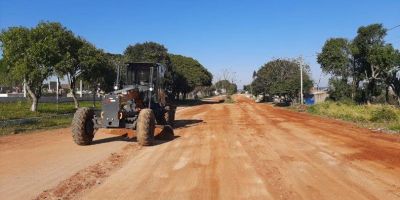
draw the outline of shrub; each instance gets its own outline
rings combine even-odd
[[[234,101],[232,97],[230,96],[232,95],[227,95],[224,101],[224,103],[234,103]]]
[[[386,107],[382,107],[382,108],[375,110],[372,112],[371,119],[372,122],[387,122],[394,121],[398,119],[398,117],[395,111],[392,109]]]

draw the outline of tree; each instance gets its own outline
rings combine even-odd
[[[333,38],[326,41],[322,49],[322,52],[318,54],[317,60],[320,65],[321,63],[321,68],[325,73],[329,73],[335,76],[338,76],[343,78],[347,78],[352,76],[353,67],[352,54],[350,48],[350,43],[347,39],[341,38]]]
[[[397,99],[398,105],[400,105],[400,53],[397,49],[396,53],[396,57],[394,61],[395,62],[395,66],[387,72],[386,77],[386,85],[388,86],[386,89],[386,101],[388,101],[388,96],[389,96],[388,92],[390,86],[391,87]]]
[[[243,90],[249,92],[251,91],[251,85],[249,84],[247,85],[243,85]]]
[[[224,92],[229,95],[231,95],[237,92],[237,86],[236,84],[231,82],[228,80],[220,80],[215,83],[215,87],[220,93],[224,93]],[[226,91],[223,91],[224,90]]]
[[[212,81],[212,74],[205,68],[196,60],[192,58],[180,55],[176,55],[170,54],[169,56],[171,60],[173,75],[174,76],[173,80],[174,84],[173,90],[176,97],[181,92],[185,98],[186,94],[192,91],[196,88],[199,88],[205,86],[210,86]]]
[[[129,62],[149,62],[162,63],[168,65],[170,64],[170,61],[168,51],[163,45],[153,42],[146,42],[142,43],[138,43],[134,45],[130,45],[126,48],[124,52],[125,60]]]
[[[79,51],[87,42],[81,38],[77,38],[72,32],[64,28],[62,33],[62,38],[60,42],[61,44],[61,52],[62,58],[60,62],[54,66],[54,70],[57,76],[62,77],[66,76],[67,78],[70,89],[70,92],[75,104],[75,108],[79,108],[79,103],[76,96],[76,84],[78,77],[83,70],[80,58]]]
[[[355,62],[353,55],[351,42],[344,38],[333,38],[326,41],[322,49],[322,52],[318,54],[317,61],[321,66],[322,72],[330,74],[336,77],[329,82],[334,83],[337,85],[330,88],[344,88],[342,87],[350,88],[350,95],[354,100],[356,90],[358,89],[359,82],[360,80],[359,75],[359,71]],[[335,92],[336,96],[335,98],[343,98],[336,95],[348,95],[342,91]],[[337,87],[339,83],[341,87]],[[349,83],[349,82],[351,82],[351,87]],[[349,91],[347,88],[346,91]]]
[[[336,87],[331,88],[339,88],[343,89],[345,83],[348,83],[351,78],[351,95],[354,100],[356,92],[365,94],[361,101],[367,101],[368,105],[372,101],[374,97],[378,95],[382,92],[382,88],[386,88],[386,99],[388,99],[388,88],[391,86],[390,81],[392,76],[394,75],[388,72],[396,66],[396,56],[397,52],[390,44],[386,44],[384,40],[387,30],[380,24],[373,24],[360,27],[357,32],[357,36],[351,41],[343,38],[337,38],[329,39],[322,48],[322,52],[318,56],[318,63],[320,63],[323,71],[334,76],[331,82],[336,84]],[[348,93],[341,91],[337,91],[336,94],[346,95]],[[359,91],[359,87],[360,83],[365,86],[362,90],[365,91]],[[337,87],[340,82],[341,87]]]
[[[298,60],[288,59],[276,59],[265,64],[257,71],[257,75],[256,79],[252,83],[253,90],[255,94],[285,95],[287,95],[292,98],[296,97],[300,91],[300,63]],[[312,87],[312,82],[309,75],[309,66],[303,66],[303,87],[306,92]]]
[[[113,68],[115,72],[117,72],[119,67],[120,73],[121,74],[126,74],[126,67],[125,69],[126,62],[124,56],[122,54],[118,54],[106,53],[107,56],[112,65]],[[125,82],[126,80],[126,76],[120,76],[120,81]]]
[[[357,34],[353,42],[355,49],[354,55],[355,61],[360,67],[361,72],[365,76],[365,80],[367,84],[366,92],[367,94],[367,102],[369,105],[374,95],[373,91],[376,91],[376,86],[384,81],[385,73],[393,67],[395,58],[395,51],[393,47],[389,44],[385,44],[384,38],[387,30],[383,28],[382,24],[372,24],[367,26],[363,26],[358,29]]]
[[[82,71],[81,75],[82,79],[91,85],[93,90],[93,94],[95,94],[97,89],[101,89],[107,92],[112,91],[116,78],[116,74],[111,62],[108,57],[103,51],[98,49],[91,44],[85,43],[82,48],[80,48],[78,53],[81,67]]]
[[[333,77],[329,79],[329,98],[336,101],[343,100],[347,100],[352,94],[352,89],[348,83],[347,80],[340,78]]]
[[[52,67],[56,65],[61,60],[60,47],[60,40],[62,37],[63,27],[58,23],[42,22],[32,29],[21,27],[11,27],[1,32],[0,37],[2,51],[4,60],[12,77],[19,82],[26,81],[26,88],[32,101],[31,111],[37,111],[38,99],[40,98],[42,89],[43,81],[52,73]]]
[[[3,77],[0,80],[0,85],[7,84],[9,84],[11,81],[10,76],[6,75],[8,74],[8,68],[4,60],[4,59],[1,58],[0,61],[0,77]]]

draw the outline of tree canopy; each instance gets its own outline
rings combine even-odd
[[[62,78],[66,77],[70,87],[70,91],[75,102],[75,107],[79,107],[79,103],[76,97],[76,84],[78,80],[82,80],[93,88],[93,90],[100,88],[106,92],[111,91],[116,79],[116,70],[120,65],[122,74],[126,62],[152,62],[165,64],[168,68],[164,82],[169,93],[179,93],[186,94],[200,87],[211,86],[212,74],[196,60],[192,58],[179,55],[175,55],[169,54],[167,48],[160,44],[153,42],[147,42],[130,45],[126,48],[123,54],[116,54],[106,53],[89,42],[78,36],[59,23],[55,22],[41,22],[33,28],[21,27],[11,27],[4,30],[0,33],[0,47],[3,55],[0,61],[0,75],[5,75],[0,84],[17,84],[21,85],[25,81],[28,93],[32,101],[31,111],[36,111],[38,100],[41,97],[43,82],[51,76],[56,76]],[[173,64],[170,57],[173,57]]]
[[[223,93],[222,89],[223,90],[225,90],[225,93],[229,95],[231,95],[237,92],[237,85],[234,83],[228,80],[222,80],[218,81],[214,84],[216,89],[220,92]]]
[[[146,42],[142,43],[138,43],[134,45],[130,45],[124,50],[125,61],[130,62],[147,62],[162,63],[168,66],[170,66],[170,60],[167,48],[166,49],[163,45],[153,42]]]
[[[205,68],[196,60],[190,57],[179,55],[169,54],[171,61],[173,74],[174,78],[174,93],[181,93],[185,94],[191,92],[197,87],[206,86],[210,86],[212,81],[212,74]]]
[[[75,82],[78,75],[85,72],[88,74],[96,75],[96,79],[108,79],[113,77],[111,72],[104,73],[106,67],[111,65],[106,65],[107,61],[102,61],[101,64],[93,65],[89,65],[87,59],[88,59],[86,50],[89,49],[83,47],[91,46],[91,44],[84,40],[75,36],[72,32],[59,23],[53,22],[40,22],[37,26],[32,28],[18,27],[11,27],[2,31],[0,35],[1,49],[3,53],[3,64],[2,71],[9,74],[12,80],[20,83],[25,82],[28,93],[32,101],[32,105],[31,110],[36,112],[38,101],[42,94],[42,86],[45,79],[54,74],[62,77],[67,75],[72,92],[75,87]],[[88,76],[85,77],[93,83],[94,80]],[[96,49],[97,53],[102,51]],[[99,71],[103,72],[95,74]]]
[[[373,24],[366,26],[362,26],[358,29],[356,37],[352,40],[348,40],[344,38],[336,38],[328,39],[322,49],[318,56],[318,63],[320,63],[323,71],[332,75],[334,80],[330,81],[331,85],[331,93],[336,93],[336,99],[346,98],[347,93],[342,91],[334,92],[335,88],[346,89],[347,92],[350,88],[352,98],[355,99],[356,93],[365,95],[359,96],[358,100],[369,102],[373,101],[374,97],[381,94],[381,88],[384,84],[386,88],[391,87],[395,90],[395,86],[387,81],[394,75],[389,72],[397,66],[396,59],[399,55],[398,50],[395,50],[391,44],[387,44],[384,40],[387,31],[382,24]],[[337,87],[340,82],[341,87]],[[339,94],[344,96],[339,98]],[[332,85],[334,83],[336,87]]]
[[[0,35],[0,40],[2,44],[3,58],[13,79],[21,82],[25,80],[27,90],[32,100],[32,105],[31,110],[36,111],[37,104],[41,94],[43,81],[50,75],[53,69],[52,67],[58,64],[62,58],[63,38],[66,31],[65,28],[58,23],[48,22],[41,22],[35,28],[13,27],[2,31]]]
[[[255,79],[252,84],[254,94],[258,94],[283,95],[287,95],[293,98],[299,95],[300,89],[300,63],[298,60],[284,59],[275,59],[265,64],[257,71]],[[310,78],[309,73],[309,66],[304,64],[303,69],[303,85],[304,91],[309,90],[313,84]]]

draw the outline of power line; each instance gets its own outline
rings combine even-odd
[[[400,27],[400,25],[396,25],[398,26],[395,26],[387,30],[387,32],[399,27]]]

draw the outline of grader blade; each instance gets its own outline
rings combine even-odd
[[[173,128],[169,125],[156,125],[154,131],[154,138],[158,140],[170,140],[174,139],[174,135]],[[131,139],[135,137],[136,137],[136,131],[131,129],[110,129],[102,128],[97,131],[99,133],[100,133],[116,135],[125,135],[129,138]]]

